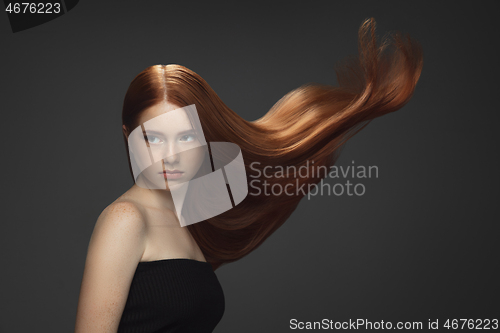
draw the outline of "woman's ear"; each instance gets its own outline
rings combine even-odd
[[[123,133],[127,139],[128,141],[129,132],[127,127],[125,126],[127,125],[123,125],[122,127],[123,131]]]

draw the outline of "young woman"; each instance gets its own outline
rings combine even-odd
[[[246,121],[227,107],[199,75],[180,65],[159,65],[148,67],[133,80],[125,96],[122,116],[124,137],[134,185],[101,213],[97,221],[89,245],[78,306],[75,333],[104,332],[212,332],[224,313],[224,296],[214,271],[222,265],[240,259],[255,249],[287,220],[311,185],[319,183],[327,174],[311,172],[305,177],[286,177],[261,172],[267,167],[328,168],[334,164],[344,143],[375,118],[400,109],[411,98],[422,69],[422,52],[419,44],[408,37],[396,34],[379,45],[376,40],[374,19],[367,19],[359,29],[359,57],[346,60],[336,68],[339,87],[314,84],[305,85],[287,94],[263,117],[255,121]],[[247,181],[256,180],[251,187],[276,186],[287,190],[275,195],[265,191],[250,191],[242,201],[236,202],[233,192],[231,209],[214,208],[217,214],[200,215],[220,193],[211,187],[196,186],[196,181],[217,170],[211,159],[211,142],[235,143],[241,150]],[[137,138],[144,140],[142,152]],[[207,217],[202,222],[195,215]]]

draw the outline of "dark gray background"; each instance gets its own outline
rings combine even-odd
[[[177,63],[194,70],[206,80],[228,106],[248,121],[260,118],[284,94],[308,81],[336,85],[334,63],[357,51],[357,31],[364,18],[375,17],[380,38],[389,31],[402,31],[420,41],[424,51],[424,69],[412,101],[399,111],[378,119],[349,141],[337,165],[378,165],[380,178],[364,182],[368,189],[363,197],[326,196],[304,199],[290,219],[259,248],[239,261],[215,271],[225,291],[226,313],[214,332],[290,332],[289,320],[312,321],[327,318],[337,321],[361,318],[373,321],[423,321],[452,318],[493,318],[500,313],[499,299],[498,188],[498,104],[496,98],[499,85],[497,2],[489,1],[473,7],[452,2],[441,3],[393,2],[332,2],[232,3],[163,1],[81,1],[71,12],[43,25],[12,35],[5,13],[0,14],[1,63],[0,67],[2,176],[4,180],[2,200],[0,299],[0,332],[73,332],[78,298],[88,242],[96,219],[105,207],[132,186],[121,130],[121,107],[127,87],[138,73],[150,65]]]

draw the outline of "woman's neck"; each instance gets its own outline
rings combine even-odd
[[[176,186],[171,192],[170,190],[156,189],[149,189],[141,187],[136,184],[135,183],[129,191],[145,206],[160,210],[169,210],[175,213],[179,219],[184,202],[188,185],[186,183]]]

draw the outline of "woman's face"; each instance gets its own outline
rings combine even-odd
[[[148,188],[155,188],[174,189],[177,185],[193,179],[205,159],[206,146],[200,142],[205,142],[203,138],[198,138],[184,109],[174,104],[163,102],[144,110],[140,115],[138,121],[142,128],[138,128],[137,135],[129,135],[129,142],[132,146],[135,162],[143,169],[140,178],[149,185]],[[136,144],[141,146],[141,148],[133,146]]]

